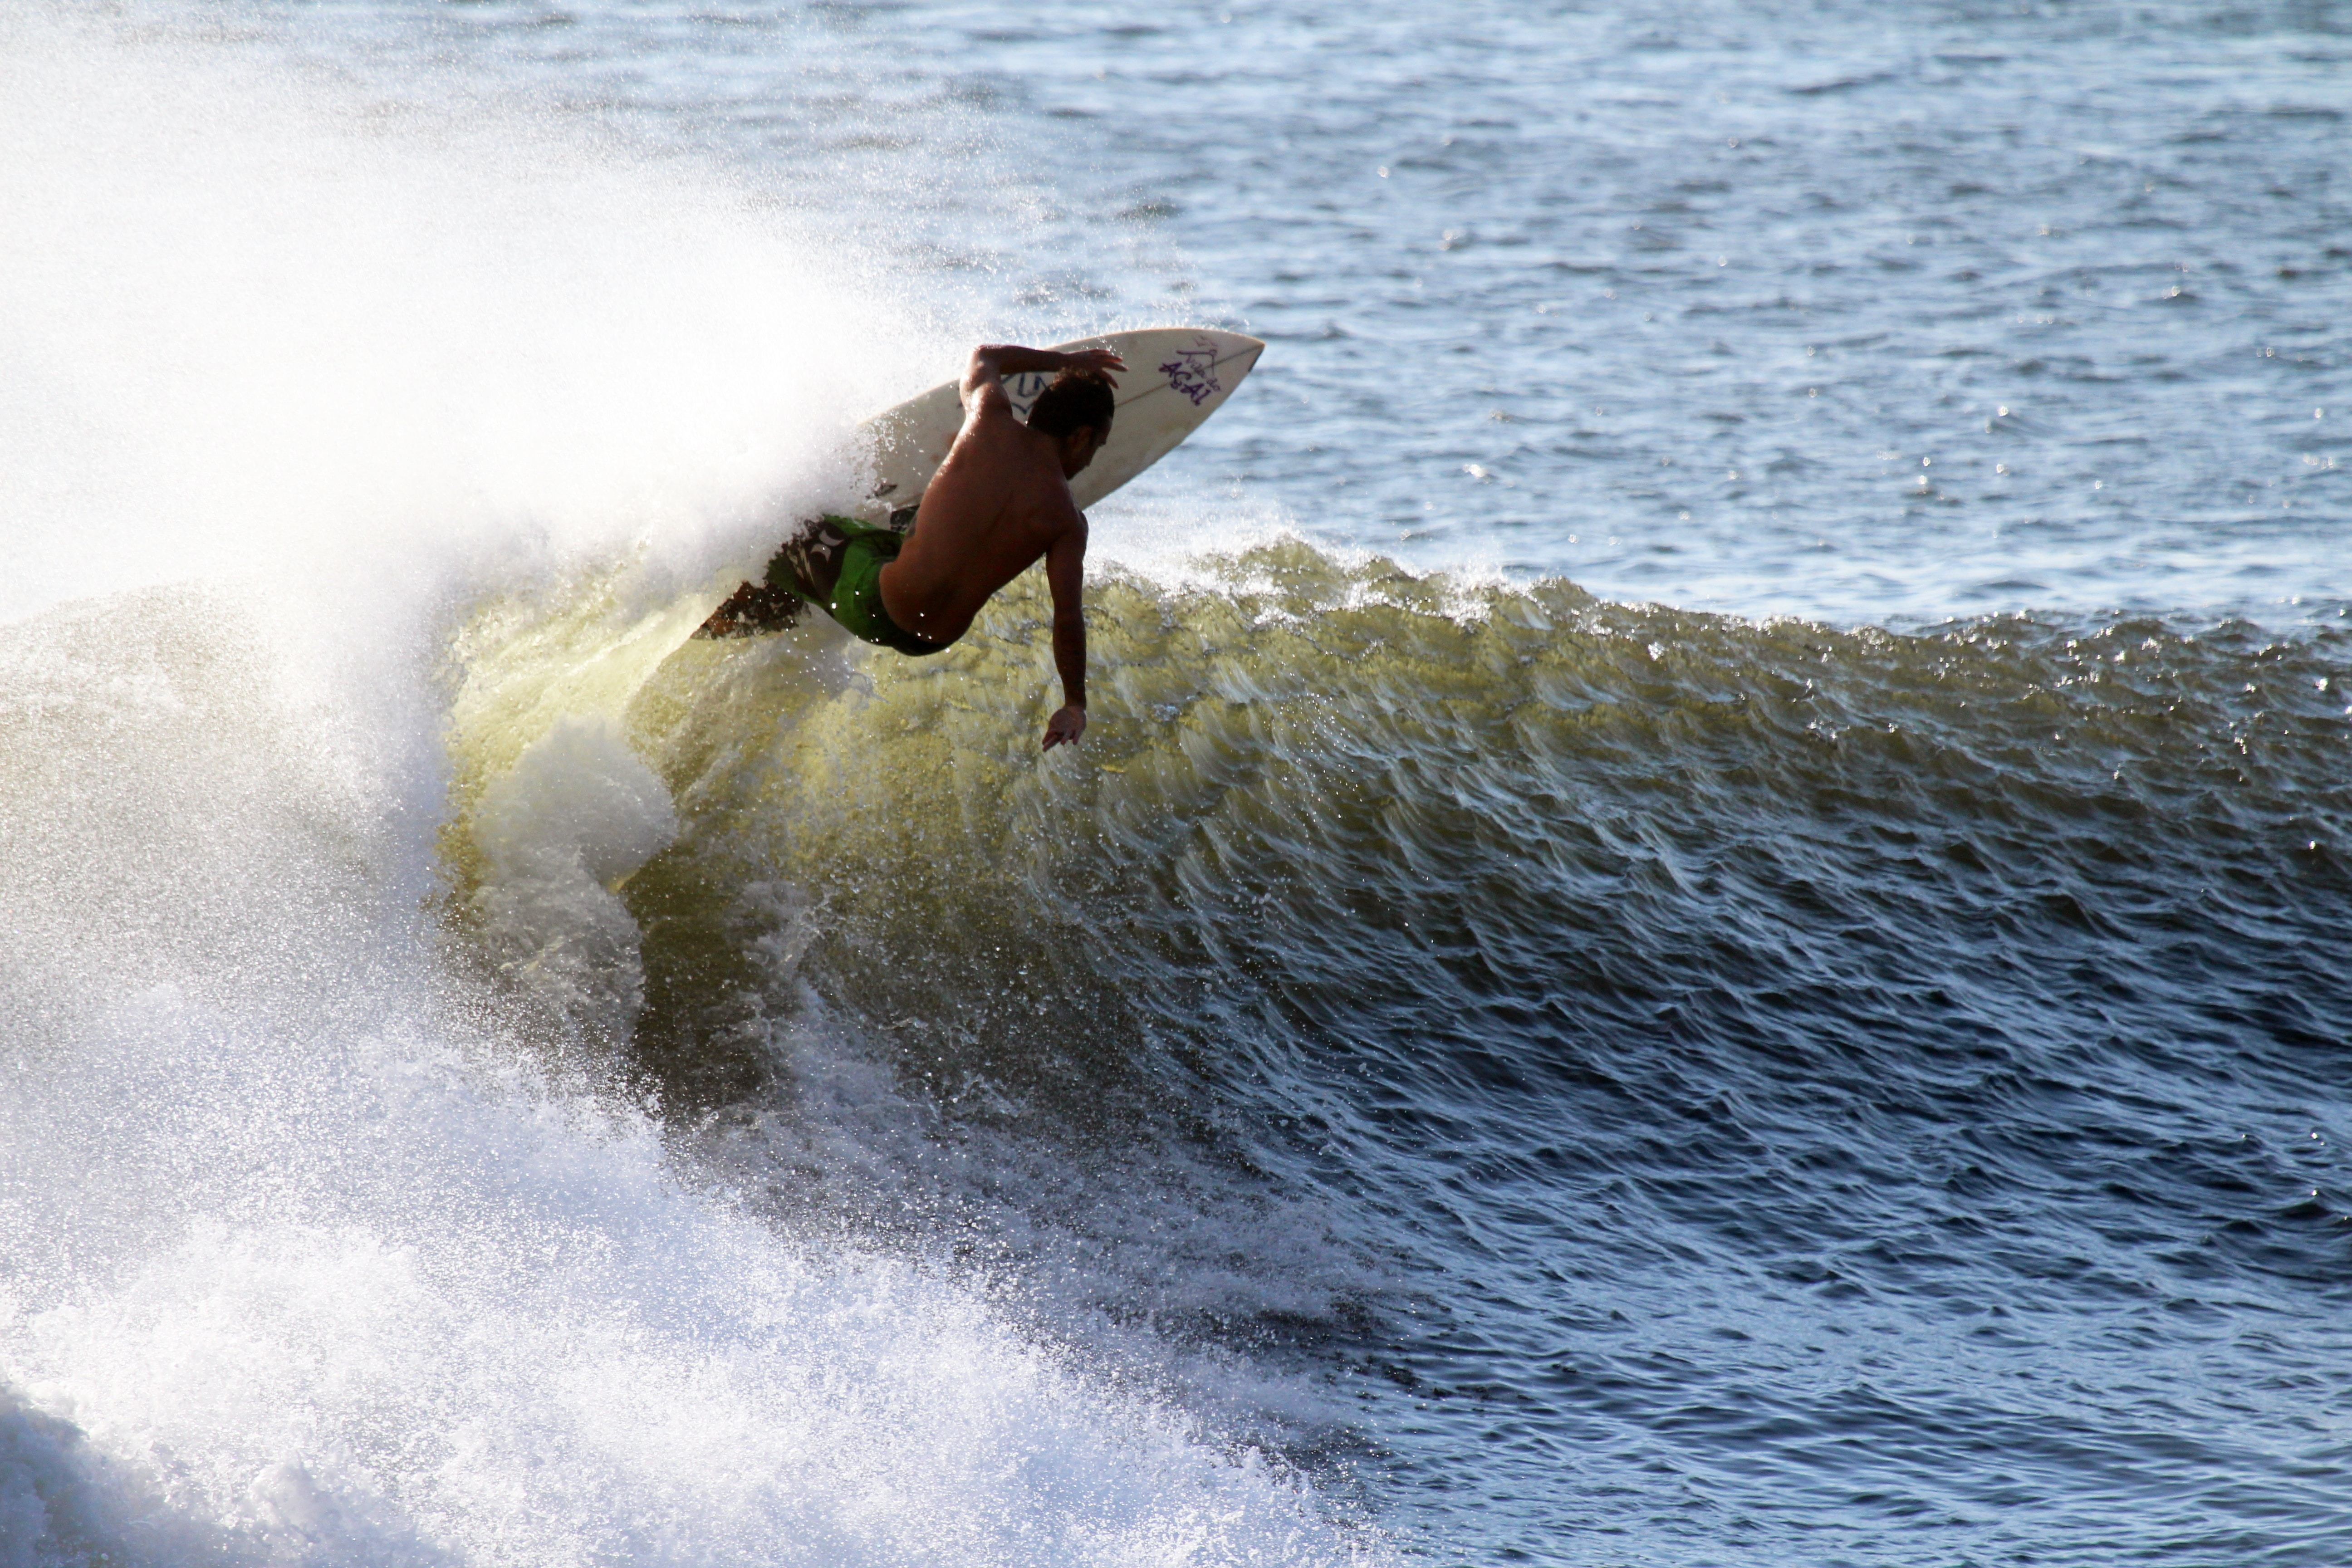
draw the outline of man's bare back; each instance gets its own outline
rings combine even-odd
[[[1074,370],[1097,376],[1126,368],[1118,356],[1102,349],[1064,353],[1010,345],[982,345],[972,355],[961,385],[965,421],[953,446],[924,493],[911,533],[896,559],[880,571],[880,593],[891,618],[917,637],[943,645],[960,638],[988,598],[1043,556],[1055,609],[1053,638],[1066,702],[1046,727],[1045,748],[1077,740],[1086,727],[1085,647],[1082,595],[1087,522],[1069,492],[1068,479],[1086,468],[1108,436],[1108,422],[1055,435],[1018,421],[1001,383],[1003,374]]]
[[[761,584],[746,582],[702,626],[699,637],[749,637],[791,625],[803,603],[816,605],[856,637],[918,657],[939,652],[961,637],[987,599],[1042,556],[1055,612],[1052,639],[1066,700],[1046,726],[1044,748],[1077,741],[1086,727],[1085,649],[1082,595],[1087,525],[1070,493],[1067,480],[1086,468],[1108,438],[1116,406],[1108,373],[1126,368],[1118,354],[1103,349],[1067,353],[1009,345],[983,345],[974,351],[960,389],[966,416],[956,442],[924,491],[910,534],[831,515],[813,520],[779,549]],[[1026,426],[1014,417],[1001,376],[1048,371],[1065,373],[1034,401]]]

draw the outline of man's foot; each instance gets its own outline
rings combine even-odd
[[[781,631],[795,623],[803,602],[793,593],[745,581],[693,634],[695,638],[709,639],[745,637]]]

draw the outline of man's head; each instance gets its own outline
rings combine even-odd
[[[1028,416],[1028,427],[1055,440],[1066,479],[1083,470],[1108,439],[1116,406],[1111,383],[1097,371],[1066,369],[1037,397]]]

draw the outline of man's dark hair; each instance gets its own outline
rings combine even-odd
[[[1116,407],[1112,384],[1098,372],[1066,368],[1038,395],[1027,418],[1028,427],[1059,439],[1082,427],[1092,426],[1101,439],[1108,437]]]

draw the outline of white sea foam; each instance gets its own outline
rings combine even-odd
[[[488,949],[504,969],[527,973],[534,991],[576,1018],[586,1018],[619,1034],[633,1022],[644,1000],[636,924],[612,888],[675,839],[677,816],[666,788],[609,721],[567,716],[525,748],[513,767],[490,782],[471,819],[472,835],[486,865],[475,900]]]

